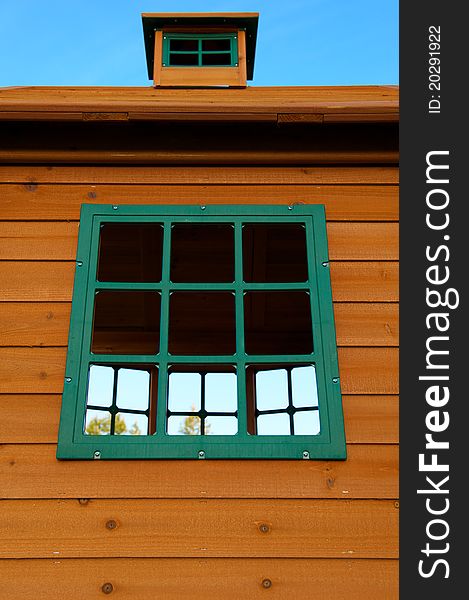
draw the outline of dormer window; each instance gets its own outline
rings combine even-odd
[[[256,42],[258,17],[257,13],[200,13],[188,15],[187,14],[142,14],[149,78],[153,78],[154,87],[246,87],[247,81],[253,79],[254,58]]]
[[[180,33],[168,34],[163,35],[163,67],[234,67],[238,66],[238,43],[237,34],[182,34]]]

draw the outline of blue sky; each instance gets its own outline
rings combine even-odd
[[[229,11],[260,12],[255,74],[252,85],[331,85],[398,84],[398,0],[232,0],[228,1],[140,0],[0,0],[0,86],[31,85],[115,85],[146,86],[151,84],[147,79],[140,12],[206,12]]]

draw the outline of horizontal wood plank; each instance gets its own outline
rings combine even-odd
[[[394,501],[352,500],[203,500],[103,499],[81,504],[76,500],[3,500],[2,509],[8,517],[2,529],[0,541],[0,558],[51,558],[58,555],[62,558],[130,558],[134,557],[245,558],[398,558],[398,512]],[[268,532],[261,531],[260,526],[267,526]]]
[[[35,393],[62,393],[65,373],[66,348],[0,348],[0,393],[8,394]],[[342,394],[398,394],[398,348],[355,348],[343,347],[338,350]]]
[[[36,261],[32,262],[2,261],[0,265],[0,298],[5,301],[30,301],[41,302],[50,301],[59,302],[71,300],[72,296],[75,262],[54,262]],[[330,265],[333,295],[333,300],[340,302],[394,302],[398,300],[398,264],[394,262],[342,262],[332,262]]]
[[[56,445],[4,444],[0,447],[0,497],[13,499],[30,498],[266,498],[307,498],[394,499],[398,497],[398,445],[352,445],[348,447],[348,456],[346,461],[264,461],[260,460],[200,461],[129,460],[107,461],[58,461],[55,456]]]
[[[68,222],[0,221],[0,260],[74,260],[76,256],[76,251],[78,232],[78,222]],[[398,223],[341,223],[333,222],[327,224],[327,230],[329,242],[329,255],[332,260],[398,260]]]
[[[0,304],[0,346],[67,346],[71,303],[57,302],[10,302]],[[338,346],[397,346],[399,342],[398,317],[398,305],[394,303],[335,303],[334,308]]]
[[[394,166],[370,166],[354,167],[315,166],[270,168],[266,167],[191,167],[187,166],[183,167],[107,166],[36,166],[32,165],[22,166],[0,166],[0,183],[16,183],[28,185],[43,183],[131,184],[135,185],[148,184],[200,184],[204,185],[261,184],[287,185],[296,184],[310,185],[381,184],[398,184],[399,170]]]
[[[104,596],[102,589],[104,584],[110,584],[121,600],[182,600],[216,600],[265,599],[266,594],[273,600],[311,600],[312,589],[316,600],[362,600],[366,598],[385,600],[398,600],[398,560],[362,559],[188,559],[62,559],[57,555],[54,559],[12,560],[0,560],[0,569],[2,573],[2,591],[4,600],[62,600],[66,598],[77,600],[101,600]],[[261,583],[268,579],[272,585],[268,590]]]
[[[296,150],[262,149],[252,148],[247,144],[243,150],[205,149],[180,149],[170,152],[166,148],[150,150],[113,148],[105,149],[34,149],[22,149],[0,148],[0,161],[5,164],[26,163],[44,164],[53,162],[61,164],[72,163],[84,164],[88,163],[103,164],[109,163],[126,165],[130,164],[165,165],[214,165],[244,164],[248,166],[267,164],[271,165],[324,164],[397,164],[399,157],[398,150],[378,150],[372,149],[346,150],[326,149]]]
[[[0,409],[3,425],[0,431],[0,443],[53,443],[57,442],[61,398],[61,394],[0,394]],[[383,395],[379,396],[367,395],[343,395],[343,402],[347,444],[365,443],[376,444],[398,443],[398,420],[399,404],[397,396]]]
[[[5,184],[0,187],[2,202],[0,209],[0,218],[15,220],[78,220],[82,203],[129,205],[133,204],[152,205],[156,203],[167,204],[270,204],[287,205],[297,203],[324,204],[328,221],[396,221],[398,217],[398,188],[394,186],[371,186],[291,185],[287,186],[259,185],[133,185],[131,189],[127,184],[98,185],[63,184]],[[383,246],[383,240],[379,240],[378,247]]]

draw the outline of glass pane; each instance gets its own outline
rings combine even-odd
[[[205,409],[209,412],[236,412],[237,408],[237,376],[233,373],[207,373],[205,376]]]
[[[194,415],[190,415],[186,416],[172,416],[168,418],[167,431],[168,435],[200,435],[201,429],[201,422],[200,418]]]
[[[229,355],[234,354],[236,347],[235,324],[235,309],[234,294],[227,292],[173,292],[170,297],[169,338],[169,352],[176,355]]]
[[[288,407],[288,390],[287,371],[284,369],[275,369],[277,370],[260,371],[256,373],[255,387],[256,393],[256,408],[261,411],[268,410],[282,409]]]
[[[307,407],[318,406],[317,384],[315,367],[311,365],[309,366],[297,367],[293,369],[291,373],[292,383],[292,394],[294,407]]]
[[[115,435],[147,435],[148,431],[148,417],[144,415],[127,413],[116,413],[115,431]]]
[[[265,292],[247,292],[244,297],[245,339],[246,352],[250,354],[273,354],[284,355],[307,354],[311,353],[313,349],[310,298],[308,293],[301,291],[271,291]]]
[[[222,52],[231,50],[231,39],[203,39],[202,42],[202,51],[218,51]]]
[[[290,435],[290,422],[288,414],[282,413],[281,414],[259,415],[257,419],[257,435]]]
[[[231,224],[177,224],[172,227],[171,256],[171,281],[176,282],[232,282],[234,278],[234,230]]]
[[[168,405],[169,410],[173,412],[196,412],[200,410],[201,406],[201,375],[197,373],[190,373],[174,372],[169,374],[169,382]]]
[[[189,39],[170,39],[170,51],[187,51],[189,52],[194,51],[198,51],[198,40],[196,39],[193,40]]]
[[[163,227],[158,223],[105,223],[101,226],[100,237],[100,243],[97,276],[99,281],[131,282],[156,282],[161,281]]]
[[[84,431],[85,435],[110,435],[111,416],[109,412],[89,409],[86,412]]]
[[[243,274],[245,282],[302,282],[308,280],[308,268],[306,246],[306,229],[300,224],[272,224],[261,223],[257,224],[244,224],[243,229]]]
[[[208,416],[205,420],[205,435],[235,435],[238,430],[238,422],[236,417]]]
[[[202,66],[231,66],[231,53],[225,53],[223,54],[202,54]]]
[[[108,407],[112,405],[113,388],[114,376],[114,372],[113,368],[104,366],[90,365],[87,401],[87,405],[95,406]]]
[[[294,423],[294,429],[295,435],[317,435],[320,431],[319,410],[313,410],[311,411],[302,411],[295,413],[293,417]]]
[[[98,354],[139,354],[143,355],[156,354],[159,350],[160,307],[161,301],[159,293],[150,291],[99,291],[95,297],[95,303],[92,344],[91,351]]]
[[[170,53],[170,66],[198,66],[198,62],[199,58],[198,54],[178,54]]]
[[[118,371],[118,377],[117,396],[116,403],[118,408],[122,408],[130,410],[146,410],[149,408],[150,386],[150,373],[146,371],[134,369],[120,368]]]

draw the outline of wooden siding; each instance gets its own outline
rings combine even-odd
[[[0,566],[3,594],[8,599],[103,598],[102,586],[109,583],[120,598],[259,598],[268,592],[272,598],[310,600],[312,588],[318,600],[353,600],[365,597],[397,600],[398,462],[398,224],[397,168],[370,164],[361,166],[253,167],[44,166],[30,165],[0,166],[0,410],[5,423],[0,435],[1,512],[5,523],[0,542]],[[323,203],[326,207],[333,291],[348,450],[347,461],[56,461],[55,452],[65,361],[80,204],[84,202],[125,204],[190,203]],[[267,523],[270,531],[261,534],[259,524]],[[105,526],[115,520],[116,528]]]

